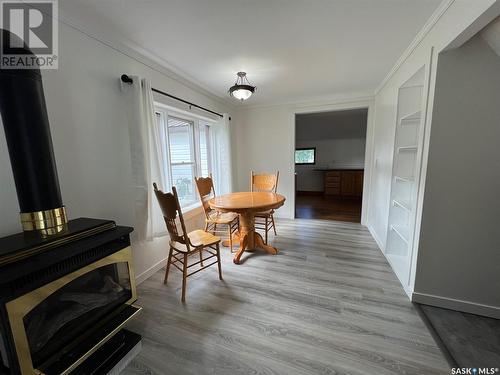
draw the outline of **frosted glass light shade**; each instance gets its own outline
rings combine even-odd
[[[235,85],[230,88],[230,95],[239,100],[243,101],[247,99],[252,95],[255,90],[255,87],[248,85]]]
[[[232,96],[240,100],[245,100],[249,98],[252,94],[253,93],[249,90],[245,89],[238,89],[232,92]]]

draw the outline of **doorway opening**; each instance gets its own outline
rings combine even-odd
[[[368,108],[301,114],[295,114],[295,218],[318,219],[360,223],[361,220],[364,171]]]

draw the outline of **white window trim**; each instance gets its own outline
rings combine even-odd
[[[201,120],[209,122],[214,124],[218,121],[217,120],[212,118],[197,114],[187,111],[155,101],[154,104],[155,109],[158,108],[170,113],[174,116],[176,114],[182,118],[193,121]]]
[[[199,137],[200,132],[194,129],[199,128],[200,120],[214,125],[217,121],[215,119],[196,114],[154,101],[154,108],[155,112],[160,112],[162,116],[161,136],[166,139],[164,147],[168,147],[169,143],[169,138],[168,131],[166,132],[167,127],[164,121],[168,121],[168,116],[177,117],[184,120],[192,121],[193,125],[192,134],[194,142],[194,148],[192,151],[194,154],[194,164],[197,171],[201,171],[201,157],[199,149],[200,142]],[[185,219],[189,219],[203,212],[199,209],[203,206],[199,200],[194,203],[182,208],[183,215]],[[166,158],[166,162],[168,166],[168,183],[171,185],[172,165],[170,158],[170,153],[167,148],[164,153]],[[213,169],[212,152],[211,147],[208,147],[208,155],[207,155],[210,173]],[[167,187],[171,191],[171,186]]]

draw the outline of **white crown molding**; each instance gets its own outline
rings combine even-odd
[[[374,98],[373,92],[368,91],[364,92],[359,92],[312,98],[307,100],[288,101],[265,104],[245,105],[241,105],[235,108],[241,111],[245,110],[262,109],[285,106],[303,109],[309,107],[317,107],[350,103],[363,102],[363,103],[372,101]]]
[[[130,41],[118,41],[111,38],[90,30],[76,21],[65,12],[60,9],[58,21],[67,26],[106,46],[148,67],[169,78],[178,82],[194,91],[211,99],[224,106],[234,109],[235,105],[229,98],[225,99],[210,89],[195,81],[197,80],[158,56]],[[134,72],[128,72],[130,75]]]
[[[379,93],[391,78],[412,53],[419,45],[439,20],[445,13],[454,2],[456,0],[443,0],[424,25],[407,48],[399,58],[395,64],[386,76],[382,81],[375,91],[375,96]]]

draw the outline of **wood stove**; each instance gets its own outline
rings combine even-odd
[[[134,305],[137,297],[129,235],[133,228],[116,225],[114,221],[88,218],[81,218],[68,221],[65,208],[62,202],[40,72],[36,69],[0,69],[0,107],[20,208],[23,232],[0,239],[0,374],[106,374],[128,353],[140,347],[141,336],[121,328],[131,319],[142,309]],[[0,29],[1,38],[14,38],[9,32]],[[24,46],[22,53],[31,54],[30,50]]]
[[[129,235],[133,228],[117,226],[112,221],[81,218],[69,221],[67,230],[63,233],[48,237],[35,233],[22,233],[0,239],[0,330],[2,334],[2,364],[4,373],[21,374],[65,374],[71,372],[78,373],[78,368],[116,334],[141,309],[133,304],[137,298]],[[111,349],[109,358],[114,351],[141,339],[135,335],[130,334]],[[108,365],[120,358],[110,358]],[[97,367],[103,363],[94,363]]]

